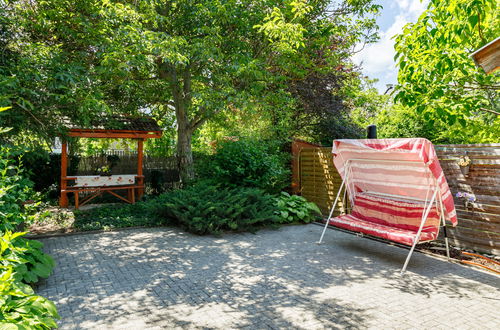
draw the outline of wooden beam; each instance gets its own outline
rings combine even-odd
[[[67,141],[63,140],[61,148],[61,166],[60,187],[60,196],[59,203],[60,207],[65,208],[69,207],[68,206],[68,199],[66,191],[67,183],[66,176],[67,178]]]
[[[162,134],[161,131],[157,132],[146,132],[142,131],[128,132],[123,131],[121,132],[115,132],[103,130],[101,131],[96,130],[90,131],[74,131],[72,130],[67,133],[67,136],[73,137],[98,138],[102,138],[131,139],[141,139],[156,138],[160,138]]]
[[[138,180],[137,184],[139,185],[143,185],[144,180],[143,173],[143,144],[144,140],[139,138],[138,143],[138,153],[137,158],[138,156],[137,169],[137,180]],[[139,201],[141,199],[144,192],[144,189],[137,189],[138,197]]]
[[[70,132],[99,132],[120,133],[161,133],[161,131],[154,131],[136,130],[116,129],[105,129],[85,128],[71,128],[67,131]]]

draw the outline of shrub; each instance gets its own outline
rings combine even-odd
[[[92,230],[138,226],[155,226],[169,224],[179,225],[188,231],[199,234],[219,234],[224,230],[254,231],[263,226],[302,222],[307,223],[313,221],[320,211],[314,203],[308,202],[302,197],[292,195],[282,192],[279,196],[271,195],[258,188],[238,187],[228,187],[220,185],[215,185],[210,181],[200,181],[191,186],[154,197],[150,197],[133,205],[118,205],[105,206],[85,211],[80,211],[75,214],[75,228],[82,230]]]
[[[26,204],[26,201],[39,199],[33,189],[33,183],[24,176],[24,172],[21,166],[23,164],[16,165],[16,161],[14,160],[12,151],[8,148],[0,146],[0,218],[2,219],[0,223],[0,232],[7,230],[14,230],[23,223],[29,223],[34,220],[35,211],[39,203],[30,203]]]
[[[22,282],[24,275],[18,272],[22,266],[30,263],[29,251],[33,255],[37,255],[37,260],[40,260],[38,253],[43,253],[38,249],[42,246],[36,244],[34,245],[27,244],[26,247],[19,247],[16,243],[24,233],[13,233],[6,231],[0,239],[0,329],[48,329],[57,327],[55,320],[59,318],[55,305],[50,301],[43,297],[35,295],[33,289],[28,285]],[[36,263],[33,269],[29,270],[29,266],[26,266],[25,273],[30,272],[41,274],[35,269],[37,267]],[[50,274],[51,267],[47,274],[47,270],[42,271],[44,276]],[[33,250],[39,251],[33,254]]]
[[[253,231],[260,227],[273,224],[279,222],[279,218],[276,214],[275,200],[272,196],[257,188],[235,188],[223,187],[207,184],[202,182],[188,188],[174,191],[163,196],[166,200],[161,215],[166,218],[169,222],[181,225],[188,231],[198,234],[219,234],[225,230]]]
[[[274,212],[281,218],[280,223],[291,223],[300,222],[309,223],[315,220],[316,216],[321,215],[321,212],[317,205],[311,202],[308,202],[304,197],[295,195],[290,195],[286,192],[282,192],[279,196],[275,198],[276,205],[278,209]]]
[[[270,143],[253,139],[242,139],[237,141],[225,141],[218,145],[217,152],[206,161],[206,165],[200,168],[201,176],[206,178],[210,178],[218,183],[234,187],[235,186],[256,187],[264,190],[270,193],[274,193],[278,192],[288,185],[290,172],[287,166],[287,154],[279,151],[279,143]]]

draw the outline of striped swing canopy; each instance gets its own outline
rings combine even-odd
[[[442,201],[445,220],[451,222],[453,226],[457,226],[457,217],[452,195],[433,146],[431,142],[423,138],[407,138],[403,139],[382,139],[334,140],[333,147],[334,163],[341,177],[345,181],[351,205],[355,205],[354,213],[364,207],[368,208],[370,203],[373,203],[373,198],[368,195],[397,197],[403,202],[416,201],[426,201],[430,199],[431,187],[439,186],[439,194]],[[398,209],[402,205],[386,205],[387,208]]]

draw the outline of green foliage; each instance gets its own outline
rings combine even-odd
[[[499,77],[498,73],[489,75],[475,65],[469,54],[498,37],[500,33],[498,2],[494,0],[461,0],[439,1],[430,1],[427,9],[414,24],[408,24],[396,38],[396,56],[399,67],[398,79],[399,85],[395,100],[425,116],[427,121],[432,117],[438,118],[450,126],[457,123],[466,128],[471,120],[482,119],[484,129],[494,125],[499,126],[498,116],[490,112],[499,112],[498,95]]]
[[[43,297],[35,295],[33,290],[30,286],[22,282],[34,282],[36,277],[48,277],[54,262],[40,251],[41,243],[35,242],[29,242],[20,238],[24,233],[13,233],[6,231],[0,239],[0,329],[45,329],[58,328],[55,319],[60,319],[55,306],[51,301]],[[26,276],[29,273],[34,273],[33,277]],[[41,262],[47,262],[52,266],[47,266],[47,264]],[[30,265],[34,266],[29,271]],[[31,261],[37,261],[34,265]]]
[[[378,137],[383,138],[424,137],[437,144],[497,143],[500,135],[500,121],[498,124],[490,125],[481,118],[469,118],[465,127],[458,123],[453,124],[449,124],[436,115],[429,114],[425,115],[417,112],[414,108],[410,108],[399,104],[395,104],[389,106],[378,113],[374,121],[377,125]]]
[[[262,226],[267,226],[280,221],[275,212],[275,202],[272,196],[259,189],[253,188],[224,188],[202,182],[188,188],[174,191],[166,196],[166,202],[162,211],[162,215],[171,222],[180,225],[188,231],[198,234],[219,234],[226,230],[253,231]]]
[[[30,286],[20,282],[15,279],[12,267],[0,267],[1,271],[0,276],[0,329],[47,329],[58,328],[55,320],[60,318],[53,302],[41,296],[36,295]]]
[[[271,193],[278,192],[289,184],[290,178],[290,172],[287,167],[287,154],[279,150],[280,144],[276,142],[268,142],[255,139],[244,138],[234,141],[228,140],[224,141],[217,145],[216,153],[205,161],[205,166],[201,168],[201,176],[212,179],[216,182],[224,185],[233,186],[256,187]]]
[[[200,234],[219,234],[227,230],[244,231],[254,231],[263,226],[275,226],[279,224],[303,222],[307,223],[313,221],[320,212],[315,204],[306,201],[303,197],[291,196],[283,192],[280,196],[271,195],[260,189],[243,187],[229,187],[215,184],[211,181],[199,181],[193,185],[141,201],[133,205],[113,206],[106,206],[76,213],[75,229],[84,230],[92,230],[141,226],[156,226],[169,224],[178,225],[193,233]]]
[[[380,7],[369,0],[332,2],[328,0],[310,1],[299,0],[273,1],[252,0],[152,1],[53,0],[37,2],[36,6],[26,6],[25,1],[13,0],[0,5],[0,47],[4,50],[0,62],[0,105],[12,106],[11,110],[0,114],[0,126],[13,127],[12,133],[19,135],[33,133],[50,139],[63,129],[62,124],[69,120],[85,126],[97,115],[113,113],[135,113],[142,109],[149,109],[167,131],[164,138],[147,142],[153,153],[171,154],[177,130],[177,150],[182,178],[190,179],[192,135],[209,120],[223,122],[228,114],[253,112],[277,137],[284,138],[301,131],[302,123],[317,123],[322,117],[320,112],[312,122],[302,115],[304,105],[314,98],[300,98],[291,91],[291,85],[314,75],[327,75],[334,71],[339,72],[339,80],[354,70],[349,58],[356,44],[376,39],[376,24],[373,17]],[[325,80],[321,82],[325,94],[329,95],[330,82]],[[332,113],[333,118],[342,108],[338,107]],[[342,104],[340,95],[335,101]]]
[[[0,264],[4,266],[12,266],[13,268],[15,278],[27,284],[38,282],[39,278],[48,278],[50,275],[55,265],[55,263],[51,256],[45,254],[42,250],[43,244],[37,241],[21,238],[25,233],[20,232],[12,233],[10,231],[6,231],[1,239],[1,245],[3,246]]]
[[[275,213],[280,217],[280,223],[286,223],[301,222],[308,223],[314,221],[321,213],[321,212],[317,205],[311,202],[308,202],[304,197],[295,195],[290,195],[286,192],[282,192],[279,196],[275,198],[276,205],[278,209]]]
[[[32,189],[33,183],[25,177],[24,172],[20,165],[16,165],[16,161],[13,158],[14,155],[11,149],[0,146],[0,216],[1,220],[0,225],[0,232],[7,230],[14,230],[19,225],[23,223],[29,223],[34,220],[36,208],[39,203],[24,204],[29,200],[38,198]],[[21,164],[20,159],[17,163]]]
[[[419,112],[416,108],[393,102],[389,95],[379,95],[377,90],[373,86],[374,81],[364,80],[359,87],[350,91],[354,107],[351,113],[351,120],[360,127],[365,127],[371,124],[377,124],[378,138],[404,138],[421,137],[426,138],[433,142],[442,144],[451,143],[455,144],[466,143],[496,143],[500,134],[500,116],[491,125],[488,116],[471,116],[467,118],[467,124],[464,128],[459,122],[451,124],[444,118],[440,117],[436,112]]]
[[[16,253],[14,250],[8,258],[21,261],[23,262],[14,267],[15,276],[25,283],[34,283],[38,282],[39,278],[48,278],[52,272],[52,270],[55,266],[55,263],[52,257],[42,251],[43,243],[33,240],[19,238],[13,241],[13,245],[18,251],[22,251],[22,253]]]

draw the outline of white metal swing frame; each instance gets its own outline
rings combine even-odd
[[[418,243],[424,243],[430,241],[419,241],[420,236],[431,209],[434,202],[437,210],[439,210],[441,226],[444,228],[447,258],[450,259],[448,239],[446,233],[446,228],[443,204],[440,188],[435,177],[434,178],[427,164],[423,164],[426,172],[432,179],[434,184],[428,188],[425,200],[417,198],[405,196],[374,192],[366,192],[372,194],[381,196],[422,201],[424,202],[424,208],[419,228],[415,236],[413,244],[402,268],[401,273],[402,275],[404,273],[415,248]],[[406,163],[418,163],[415,161],[391,160],[354,159],[349,159],[344,166],[344,175],[340,186],[326,222],[319,241],[318,244],[321,244],[328,226],[336,207],[343,188],[345,188],[344,193],[344,202],[345,200],[345,195],[348,194],[351,200],[355,200],[354,188],[350,178],[352,174],[352,166],[353,162],[363,162]],[[428,199],[431,190],[433,191],[431,199]]]

